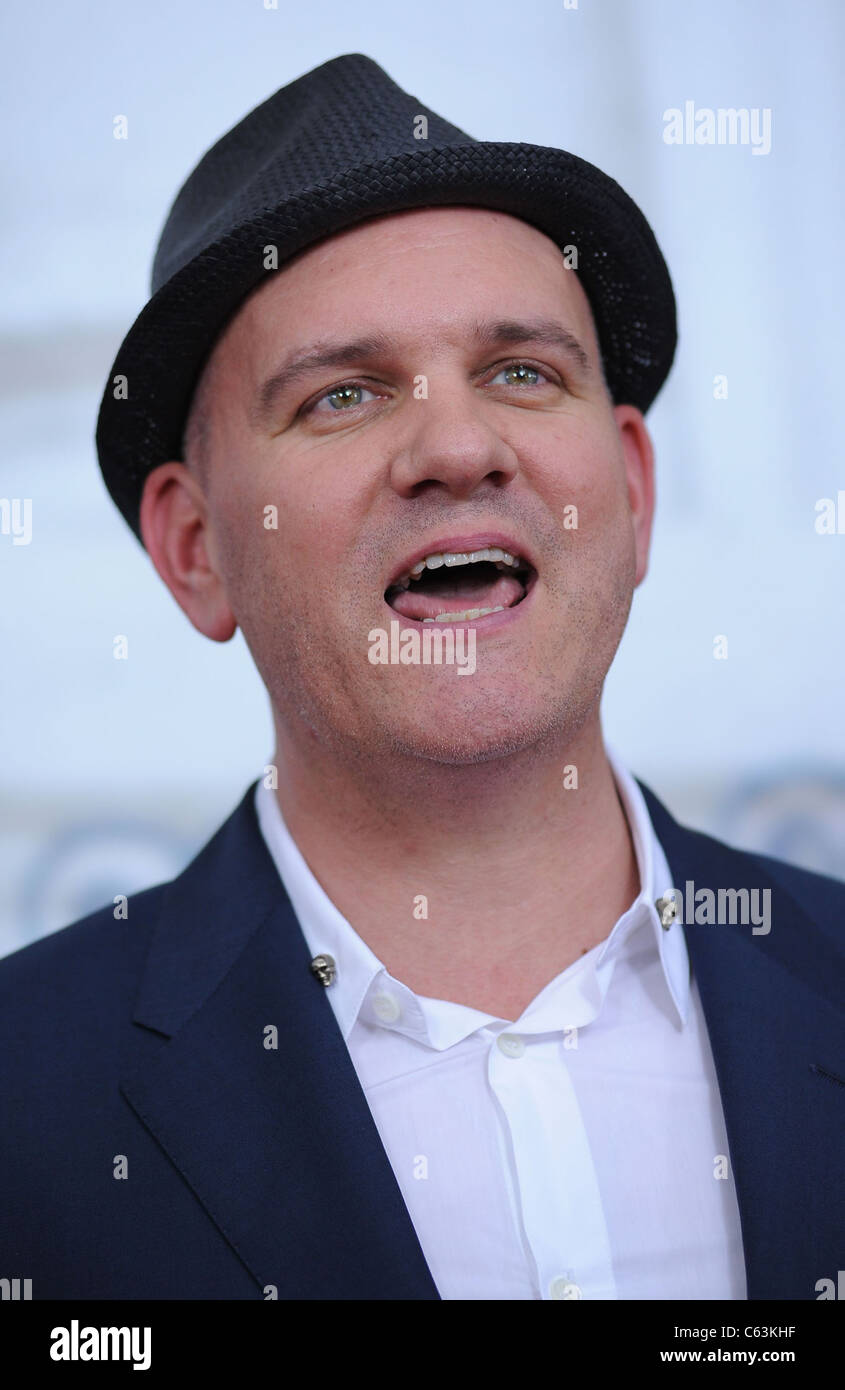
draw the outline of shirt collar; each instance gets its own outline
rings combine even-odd
[[[375,976],[386,968],[330,900],[308,866],[285,823],[275,792],[260,779],[255,796],[255,805],[260,829],[280,875],[312,956],[328,953],[337,964],[337,977],[330,987],[334,1010],[345,1041],[350,1033]]]
[[[599,969],[612,957],[618,948],[617,942],[626,936],[636,922],[647,921],[657,948],[666,984],[681,1023],[685,1023],[689,1007],[690,973],[689,959],[683,932],[676,923],[667,930],[662,926],[656,902],[673,888],[671,871],[662,846],[654,829],[642,791],[616,751],[605,740],[605,748],[631,832],[639,872],[640,892],[631,907],[619,920],[604,943],[599,946]]]
[[[493,1020],[489,1014],[449,1001],[447,1009],[430,1007],[434,1002],[418,996],[394,978],[323,891],[285,824],[275,792],[260,779],[254,796],[259,827],[282,880],[312,956],[328,953],[337,963],[337,976],[331,987],[333,1009],[345,1041],[361,1013],[371,1022],[390,1022],[377,1014],[384,998],[397,1000],[401,1007],[401,1030],[441,1050]],[[607,991],[618,956],[635,931],[645,927],[656,946],[666,986],[681,1025],[686,1022],[689,1003],[689,960],[683,932],[676,923],[667,931],[661,924],[655,901],[672,887],[672,879],[666,857],[654,830],[642,792],[616,752],[605,743],[605,748],[631,832],[639,874],[640,892],[605,939],[544,988],[524,1016],[527,1031],[545,1031],[564,1027],[555,1003],[553,986],[567,981],[567,1026],[580,1026],[596,1016]]]

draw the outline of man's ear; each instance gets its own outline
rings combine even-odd
[[[639,586],[647,572],[651,532],[655,506],[654,449],[642,413],[633,405],[617,405],[613,410],[624,454],[629,503],[636,546],[636,570],[635,587]]]
[[[182,462],[169,462],[154,468],[145,481],[140,510],[140,528],[145,546],[158,573],[195,628],[209,638],[221,642],[230,640],[238,626],[227,600],[223,584],[216,570],[210,540],[205,502],[200,484]]]

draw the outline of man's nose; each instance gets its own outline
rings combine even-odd
[[[402,497],[413,497],[431,489],[444,488],[457,497],[468,498],[484,481],[496,487],[510,482],[519,471],[518,459],[513,449],[499,434],[485,414],[485,405],[475,397],[472,386],[451,388],[429,383],[429,397],[409,402],[412,423],[404,447],[394,460],[391,469],[391,483]]]

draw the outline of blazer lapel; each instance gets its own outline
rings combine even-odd
[[[834,1195],[840,1187],[839,1157],[843,1099],[841,1051],[842,1022],[835,991],[842,978],[842,961],[796,900],[768,872],[762,860],[678,825],[651,791],[641,783],[654,827],[670,865],[674,887],[684,893],[687,880],[699,888],[757,888],[771,891],[771,930],[754,936],[751,925],[683,925],[705,1016],[722,1100],[741,1221],[749,1299],[814,1299],[817,1280],[836,1275],[843,1248],[843,1229],[834,1216]]]
[[[136,1005],[131,1054],[121,1087],[123,1095],[172,1160],[226,1240],[256,1280],[256,1298],[271,1284],[283,1299],[439,1299],[436,1288],[325,991],[312,974],[307,945],[262,838],[253,807],[253,785],[236,811],[191,865],[166,890]],[[264,1046],[276,1028],[278,1048]]]

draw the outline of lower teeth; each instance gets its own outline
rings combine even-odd
[[[499,606],[466,610],[459,613],[445,613],[439,614],[434,618],[426,618],[421,621],[425,623],[432,622],[452,622],[472,620],[488,614],[504,610],[504,605]]]

